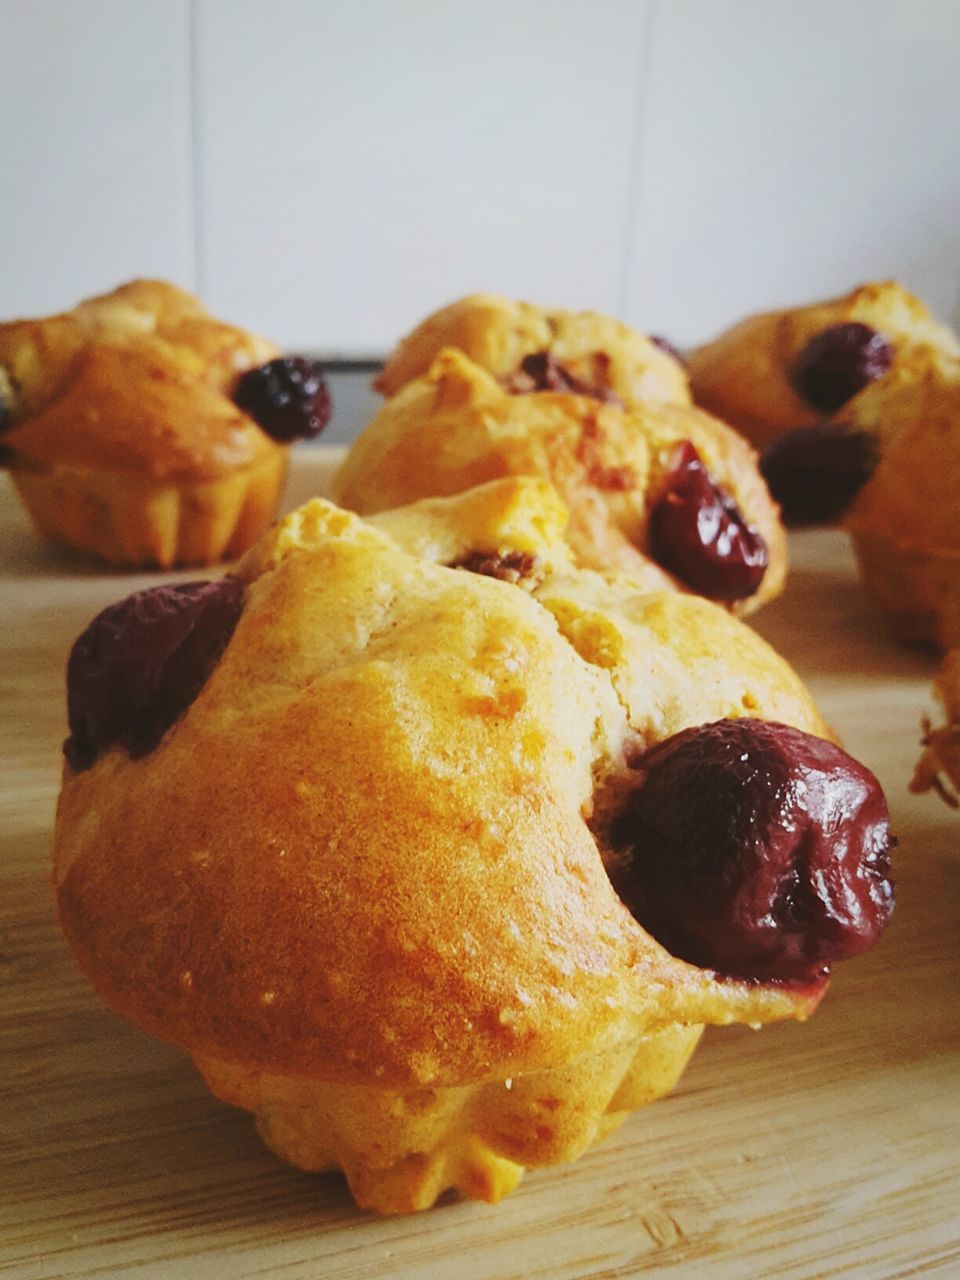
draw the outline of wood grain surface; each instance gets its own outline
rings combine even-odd
[[[850,749],[873,767],[886,787],[900,844],[896,861],[899,901],[893,925],[872,955],[839,968],[820,1013],[807,1025],[709,1031],[676,1094],[636,1115],[615,1136],[571,1166],[531,1173],[499,1207],[456,1202],[412,1218],[380,1220],[355,1210],[339,1177],[304,1175],[280,1165],[256,1140],[250,1118],[211,1099],[183,1054],[127,1026],[100,1003],[75,968],[56,923],[46,870],[64,724],[63,668],[70,643],[96,610],[156,577],[110,574],[44,546],[33,537],[4,479],[0,497],[0,722],[2,726],[0,911],[0,1274],[38,1280],[64,1276],[200,1277],[356,1280],[365,1277],[558,1280],[649,1275],[717,1280],[960,1276],[960,817],[932,796],[911,797],[906,790],[935,663],[890,641],[860,596],[845,540],[832,531],[794,537],[794,569],[786,597],[766,610],[756,625],[801,670]],[[326,486],[331,454],[300,450],[288,504]]]

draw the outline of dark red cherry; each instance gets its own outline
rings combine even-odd
[[[75,771],[91,767],[100,753],[114,745],[122,745],[134,759],[149,753],[199,693],[231,637],[243,607],[244,586],[237,578],[227,577],[221,580],[159,586],[136,593],[100,612],[74,644],[67,665],[68,716],[70,735],[63,746],[66,758]]]
[[[540,391],[548,391],[587,396],[604,402],[622,405],[622,400],[607,386],[590,384],[574,375],[547,349],[539,352],[531,353],[524,357],[518,369],[507,381],[507,389],[514,394],[523,394]]]
[[[241,375],[234,392],[234,402],[252,417],[278,443],[287,443],[298,438],[309,438],[318,435],[327,424],[331,411],[330,395],[319,363],[296,355],[273,360]]]
[[[725,720],[681,732],[649,750],[634,766],[633,781],[611,824],[610,838],[616,852],[609,869],[614,887],[637,920],[672,953],[700,966],[748,979],[810,981],[835,961],[861,953],[875,942],[893,910],[887,804],[876,777],[836,745],[782,724],[745,719]]]
[[[793,429],[771,443],[761,457],[760,467],[772,495],[781,506],[785,521],[792,525],[832,523],[841,517],[875,469],[878,458],[875,440],[870,435],[842,424],[818,423]]]
[[[768,551],[763,537],[755,527],[747,523],[733,498],[712,479],[694,446],[685,441],[678,449],[675,464],[667,479],[665,488],[650,511],[649,538],[651,554],[665,568],[698,593],[713,599],[731,601],[749,597],[759,588],[768,564]]]
[[[867,385],[887,372],[894,360],[894,349],[885,336],[869,326],[858,322],[848,322],[825,329],[808,342],[791,371],[791,381],[798,394],[819,413],[832,414]]]

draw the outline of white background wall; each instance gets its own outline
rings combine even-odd
[[[706,336],[748,310],[823,295],[867,278],[898,275],[946,318],[956,318],[960,291],[960,0],[304,0],[0,0],[0,316],[52,311],[137,274],[158,274],[198,290],[215,310],[290,345],[349,356],[381,352],[428,310],[464,292],[484,288],[575,307],[594,306],[685,343]]]

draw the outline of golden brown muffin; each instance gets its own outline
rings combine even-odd
[[[948,805],[954,808],[960,807],[960,684],[960,649],[953,649],[945,658],[934,687],[934,692],[943,709],[946,722],[942,727],[934,729],[928,720],[924,721],[923,753],[917,765],[911,784],[911,791],[922,793],[934,789]]]
[[[894,419],[899,416],[895,405],[905,389],[926,377],[932,363],[960,357],[960,341],[950,329],[936,322],[922,302],[893,281],[861,285],[842,297],[811,305],[750,316],[688,355],[688,369],[695,402],[740,429],[760,449],[788,430],[827,420],[884,434],[897,428],[886,411],[886,403],[892,403]],[[870,405],[861,416],[861,388],[870,387]],[[870,339],[861,329],[871,330],[880,340],[867,347]],[[833,346],[823,336],[842,327],[844,332],[834,333]]]
[[[270,363],[279,354],[273,344],[212,318],[192,295],[159,281],[135,281],[59,316],[0,324],[0,425],[3,460],[40,534],[117,565],[207,565],[246,550],[273,520],[285,477],[287,450],[233,401],[241,374]]]
[[[767,444],[760,467],[789,524],[842,521],[851,533],[866,588],[903,638],[942,648],[960,643],[960,505],[956,459],[960,450],[960,344],[953,332],[935,322],[921,302],[893,282],[861,286],[843,298],[823,304],[752,317],[692,354],[689,367],[696,400],[736,425],[759,445]]]
[[[897,432],[886,440],[870,479],[862,486],[843,522],[852,538],[865,588],[887,617],[895,633],[905,640],[944,650],[960,644],[960,364],[935,364],[899,403],[902,413]]]
[[[549,310],[487,293],[462,298],[431,315],[398,344],[374,385],[384,394],[391,397],[410,381],[426,373],[443,347],[458,348],[512,391],[521,393],[536,389],[573,390],[632,406],[647,401],[690,404],[690,395],[686,375],[678,359],[653,340],[617,320],[596,313]]]
[[[389,1213],[426,1208],[448,1187],[491,1202],[512,1188],[525,1168],[574,1158],[637,1107],[673,1087],[705,1024],[807,1017],[823,994],[828,959],[861,949],[868,937],[826,938],[814,904],[801,908],[802,873],[790,863],[796,838],[818,875],[817,852],[859,849],[851,867],[835,868],[843,883],[869,845],[882,915],[890,908],[882,795],[869,775],[824,738],[825,727],[798,677],[754,633],[709,601],[672,592],[653,593],[570,566],[560,501],[544,481],[511,478],[364,521],[317,498],[286,519],[221,583],[156,587],[108,609],[75,644],[68,670],[70,728],[53,855],[61,922],[82,966],[106,1000],[141,1026],[188,1049],[217,1096],[254,1112],[264,1141],[301,1169],[342,1168],[359,1203]],[[740,874],[752,905],[726,903],[714,923],[722,966],[678,958],[696,939],[670,949],[637,922],[630,831],[652,820],[642,798],[681,787],[665,814],[713,824],[729,800],[744,817],[708,836],[729,887]],[[826,797],[815,766],[800,765],[805,787],[793,783],[796,754],[823,756],[845,812],[840,834],[826,812],[787,813],[799,795]],[[775,902],[762,906],[756,882],[777,866]],[[690,743],[697,786],[677,782],[677,766]],[[728,889],[709,889],[690,912],[714,911]],[[715,752],[737,737],[732,776]],[[735,932],[748,917],[755,934]]]
[[[428,371],[387,402],[351,448],[334,481],[335,497],[344,506],[367,514],[432,495],[449,495],[503,475],[537,475],[551,480],[569,510],[568,540],[579,562],[588,568],[626,573],[647,587],[688,589],[729,603],[737,612],[748,613],[781,591],[786,571],[786,539],[776,509],[757,470],[754,453],[737,434],[709,415],[686,406],[649,403],[631,410],[562,392],[538,392],[515,397],[459,350],[442,351]]]

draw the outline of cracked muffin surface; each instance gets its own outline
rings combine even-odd
[[[611,885],[604,813],[651,746],[710,721],[766,719],[823,739],[830,736],[800,680],[766,644],[722,608],[693,596],[653,591],[575,567],[562,534],[566,511],[545,481],[510,477],[364,520],[317,498],[278,524],[241,563],[224,617],[199,589],[128,607],[131,628],[155,628],[148,606],[164,621],[155,672],[137,693],[144,716],[175,687],[187,704],[144,753],[130,751],[130,726],[100,712],[96,682],[71,705],[71,737],[96,724],[85,755],[68,754],[54,840],[55,879],[62,924],[82,966],[106,1000],[141,1026],[188,1049],[218,1096],[255,1112],[262,1136],[283,1157],[304,1168],[342,1167],[359,1202],[390,1213],[426,1207],[446,1188],[493,1200],[511,1188],[524,1168],[573,1158],[634,1108],[672,1088],[704,1025],[807,1017],[824,992],[825,969],[788,982],[737,977],[674,956],[637,921]],[[82,644],[117,672],[137,673],[112,613],[105,634],[95,621]],[[209,610],[202,671],[189,681],[182,670],[200,608]]]
[[[632,409],[563,391],[540,391],[520,396],[506,393],[498,381],[458,350],[443,350],[427,372],[386,403],[351,448],[334,481],[335,498],[344,505],[367,515],[420,498],[455,494],[477,484],[508,475],[538,475],[553,483],[570,513],[566,537],[580,565],[601,571],[627,574],[648,589],[693,590],[727,604],[738,613],[749,612],[779,593],[786,577],[786,536],[750,448],[730,427],[688,406],[651,403]],[[753,569],[742,581],[736,572],[753,556]],[[698,475],[694,493],[688,483],[692,470]]]
[[[476,294],[465,297],[430,315],[396,346],[373,385],[386,396],[392,396],[412,380],[425,374],[443,348],[456,348],[498,380],[509,391],[520,394],[538,389],[576,390],[603,400],[612,399],[628,406],[647,401],[686,404],[691,403],[686,374],[680,361],[652,339],[618,320],[596,313],[549,309],[491,294]]]

